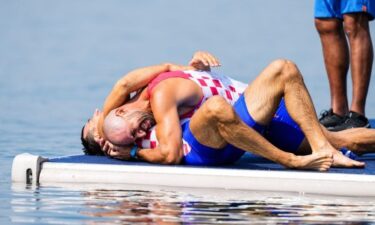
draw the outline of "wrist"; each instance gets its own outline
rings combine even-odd
[[[133,159],[137,160],[138,159],[137,155],[138,151],[138,146],[136,144],[131,148],[130,153],[130,158]]]

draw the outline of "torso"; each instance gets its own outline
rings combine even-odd
[[[193,113],[210,97],[215,95],[219,95],[223,97],[232,105],[236,102],[247,86],[246,84],[239,82],[228,77],[208,72],[198,71],[177,71],[173,72],[162,73],[149,84],[147,92],[150,98],[156,91],[162,90],[163,86],[167,86],[171,85],[175,88],[176,96],[182,102],[178,106],[178,110],[180,117],[180,123],[182,124],[192,117]],[[152,127],[146,137],[136,143],[143,148],[153,148],[157,146],[155,127]]]

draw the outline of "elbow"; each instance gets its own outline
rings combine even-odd
[[[168,62],[163,63],[161,64],[164,68],[165,71],[170,71],[172,66],[175,64]]]
[[[162,162],[162,164],[172,165],[176,165],[181,163],[183,156],[183,155],[178,152],[175,152],[169,151],[170,153],[166,155],[165,156]]]
[[[125,78],[123,78],[117,81],[114,86],[115,89],[119,89],[121,90],[128,89],[130,84],[131,83],[127,80],[126,76]]]
[[[170,157],[169,157],[165,159],[163,163],[164,164],[171,165],[175,165],[180,164],[181,160],[180,158]]]

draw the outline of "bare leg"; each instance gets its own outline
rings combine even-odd
[[[348,37],[350,45],[351,53],[350,51],[351,59],[351,71],[353,84],[352,103],[350,109],[365,116],[365,108],[366,98],[368,90],[370,79],[373,60],[373,48],[369,28],[368,16],[364,13],[356,13],[354,14],[348,14],[344,15],[344,27]]]
[[[254,120],[261,124],[268,124],[272,118],[282,97],[284,97],[285,103],[288,111],[293,120],[300,126],[306,137],[314,153],[322,151],[331,153],[334,157],[334,166],[346,167],[359,166],[363,166],[364,164],[350,159],[344,156],[333,147],[329,142],[323,132],[316,116],[313,104],[309,94],[304,84],[302,76],[295,64],[287,60],[276,60],[267,67],[249,86],[245,91],[245,97],[248,110]]]
[[[325,65],[328,76],[330,89],[331,99],[331,105],[333,112],[337,114],[342,116],[346,115],[348,111],[347,88],[346,82],[349,65],[349,54],[348,47],[344,31],[343,30],[342,21],[335,19],[315,19],[315,25],[320,37],[322,45]]]
[[[375,129],[361,128],[354,128],[336,132],[332,132],[328,130],[322,126],[323,131],[325,135],[330,142],[332,146],[333,146],[337,149],[344,147],[349,149],[358,155],[362,155],[368,153],[375,153]],[[308,142],[305,139],[300,146],[296,154],[301,154],[303,155],[311,153],[311,148]]]
[[[331,132],[325,129],[324,128],[324,132],[326,136],[334,147],[337,148],[345,147],[360,155],[367,153],[375,153],[375,129],[361,128],[352,128],[354,129],[349,129],[337,132]]]
[[[282,165],[289,168],[308,169],[323,171],[328,170],[332,163],[332,154],[328,152],[320,152],[306,156],[297,156],[291,153],[286,152],[279,149],[274,146],[258,133],[254,130],[246,125],[236,114],[232,106],[225,101],[222,97],[214,96],[202,105],[192,118],[190,124],[190,129],[197,140],[204,145],[215,148],[221,148],[229,143],[241,149],[257,154]]]

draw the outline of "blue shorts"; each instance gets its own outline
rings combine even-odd
[[[216,149],[209,147],[205,146],[198,142],[191,132],[189,127],[190,121],[182,125],[183,136],[183,140],[190,145],[190,149],[189,153],[185,155],[184,159],[184,163],[190,165],[210,165],[208,166],[217,165],[229,164],[238,160],[238,159],[246,152],[238,148],[237,148],[230,144],[221,149]],[[239,99],[235,103],[233,107],[239,116],[248,126],[253,128],[261,134],[265,131],[265,127],[256,123],[250,115],[247,110],[246,103],[242,94]]]
[[[282,99],[272,121],[270,123],[266,128],[264,135],[266,139],[270,141],[274,145],[282,150],[295,153],[298,149],[305,137],[304,133],[302,131],[299,126],[290,116],[286,108],[285,104],[284,99]]]
[[[315,0],[315,10],[314,14],[315,18],[334,18],[343,19],[343,14],[356,13],[367,13],[369,16],[369,20],[373,20],[375,16],[375,2],[372,0]]]

